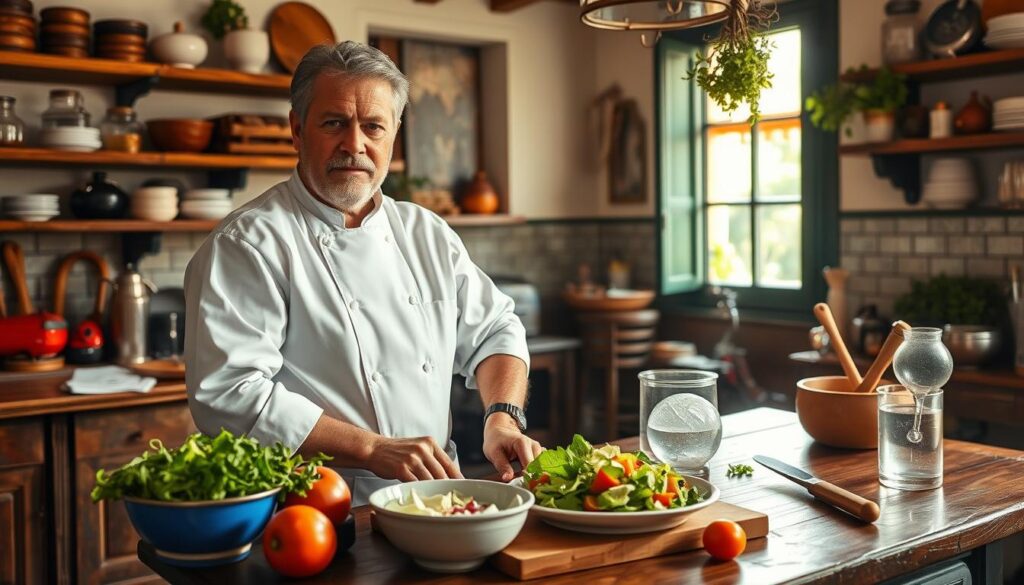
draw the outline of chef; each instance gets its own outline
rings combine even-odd
[[[525,465],[539,453],[541,446],[524,435],[529,358],[522,324],[513,312],[513,304],[472,261],[458,235],[438,216],[414,204],[397,202],[381,193],[409,89],[408,81],[387,56],[373,47],[351,41],[312,48],[298,66],[292,79],[290,125],[300,160],[292,176],[234,212],[213,231],[189,263],[185,277],[187,305],[185,352],[189,405],[197,428],[211,435],[223,428],[271,444],[278,441],[304,454],[327,453],[349,482],[357,506],[377,487],[398,481],[461,477],[451,433],[450,390],[453,372],[465,377],[467,388],[478,389],[485,409],[483,452],[505,481],[513,478],[512,460]]]

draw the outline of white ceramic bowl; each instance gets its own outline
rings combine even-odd
[[[168,221],[173,220],[177,216],[179,212],[176,206],[162,207],[158,207],[140,206],[132,205],[130,212],[133,218],[152,221]]]
[[[133,197],[146,198],[152,198],[177,199],[177,190],[175,187],[159,186],[154,186],[152,187],[141,187],[135,190],[132,194]]]
[[[231,193],[229,189],[209,188],[202,188],[200,189],[190,189],[183,194],[183,199],[187,201],[209,200],[218,201],[231,199]]]
[[[182,32],[172,32],[153,39],[150,44],[150,50],[157,61],[177,67],[193,69],[207,58],[208,48],[206,41],[199,35]]]
[[[370,495],[369,502],[376,515],[377,523],[383,533],[396,548],[411,555],[417,564],[431,571],[450,573],[471,571],[482,565],[488,557],[500,551],[513,541],[520,531],[535,500],[530,491],[514,485],[482,480],[455,479],[411,482],[381,488]],[[453,490],[482,502],[495,504],[502,510],[495,514],[445,517],[418,516],[384,509],[389,502],[406,497],[413,490],[424,496],[444,494]],[[516,496],[522,501],[516,505]]]

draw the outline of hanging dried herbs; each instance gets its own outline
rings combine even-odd
[[[733,0],[728,15],[717,38],[710,41],[710,50],[707,54],[697,53],[695,64],[684,79],[693,80],[706,92],[707,96],[728,113],[734,112],[744,103],[749,104],[750,114],[748,121],[751,125],[760,119],[759,102],[762,90],[770,88],[773,75],[767,70],[772,45],[765,34],[772,23],[779,18],[774,4],[767,4],[762,0]]]

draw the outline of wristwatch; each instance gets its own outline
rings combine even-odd
[[[527,422],[524,409],[509,403],[495,403],[488,408],[484,416],[484,423],[490,415],[500,412],[505,413],[512,417],[521,432],[525,433],[527,429]]]

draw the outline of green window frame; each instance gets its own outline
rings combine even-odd
[[[660,224],[658,247],[659,287],[664,307],[705,310],[714,306],[707,277],[709,262],[706,237],[705,165],[706,161],[704,94],[694,83],[681,79],[691,66],[696,52],[704,47],[708,29],[668,33],[659,41],[655,54],[657,212]],[[722,285],[736,291],[739,307],[776,316],[808,320],[812,303],[825,297],[826,287],[820,272],[825,265],[835,265],[838,257],[838,175],[837,136],[813,128],[806,113],[801,111],[801,284],[799,289],[770,288],[755,286]],[[805,95],[826,83],[834,82],[838,75],[838,8],[836,0],[794,0],[780,5],[780,20],[772,27],[775,32],[798,27],[801,32],[801,91]],[[757,128],[752,131],[752,176],[756,191]],[[753,198],[747,203],[753,225],[757,206],[772,205]]]

